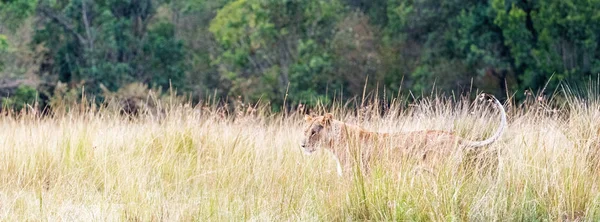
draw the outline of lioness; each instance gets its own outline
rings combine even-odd
[[[501,117],[500,125],[492,136],[482,141],[471,141],[460,137],[451,132],[432,130],[407,132],[391,133],[370,132],[358,126],[333,119],[333,115],[330,112],[322,116],[305,116],[307,126],[304,131],[304,138],[300,144],[306,154],[312,154],[317,148],[321,146],[326,148],[333,153],[338,164],[338,174],[341,174],[340,159],[345,168],[349,167],[351,149],[348,149],[349,142],[357,142],[361,154],[363,167],[368,167],[368,160],[375,151],[381,153],[374,144],[376,143],[381,144],[382,141],[391,141],[400,153],[416,156],[423,159],[431,159],[431,156],[446,157],[456,145],[468,147],[481,147],[492,143],[498,139],[502,134],[507,124],[506,115],[505,111],[501,103],[493,96],[487,95],[499,110]],[[487,94],[482,94],[480,98],[485,98]],[[349,141],[349,137],[357,139]]]

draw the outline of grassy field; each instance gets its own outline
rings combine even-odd
[[[224,116],[216,107],[200,108],[177,106],[166,108],[163,115],[142,114],[132,119],[104,110],[97,111],[67,112],[51,117],[39,117],[31,113],[0,116],[0,220],[5,221],[63,220],[68,221],[236,221],[244,220],[265,221],[299,220],[310,221],[384,220],[415,221],[472,221],[575,220],[596,221],[600,219],[600,181],[598,165],[600,118],[599,103],[571,98],[557,111],[535,101],[523,107],[508,106],[509,124],[500,141],[479,150],[459,152],[436,165],[432,172],[424,171],[418,161],[381,158],[373,161],[371,173],[363,174],[357,171],[338,177],[333,159],[329,153],[320,151],[306,156],[298,146],[302,136],[303,116],[299,114],[240,113]],[[430,129],[454,131],[467,138],[480,139],[492,133],[499,121],[498,113],[484,105],[473,106],[466,100],[456,101],[432,98],[415,103],[404,110],[392,105],[382,116],[373,108],[362,109],[330,107],[338,119],[361,125],[371,130],[392,132]]]

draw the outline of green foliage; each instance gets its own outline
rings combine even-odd
[[[35,8],[37,4],[37,0],[4,0],[0,2],[0,21],[6,26],[13,30],[17,28],[25,19],[31,15]]]
[[[0,53],[4,53],[6,52],[8,48],[8,44],[6,36],[2,35],[0,35]],[[3,68],[4,64],[0,60],[0,72]]]
[[[592,75],[596,75],[600,70],[600,54],[598,50],[600,27],[600,1],[596,0],[588,1],[569,0],[565,1],[551,0],[540,2],[522,3],[514,1],[494,0],[491,5],[496,15],[495,22],[502,30],[506,45],[510,50],[510,54],[514,61],[514,69],[521,73],[518,78],[522,83],[522,88],[537,88],[543,85],[553,74],[556,80],[579,83],[587,79]],[[552,82],[551,89],[556,86],[556,82]]]
[[[417,91],[428,91],[435,85],[439,90],[453,89],[466,90],[472,78],[476,78],[478,73],[473,70],[483,69],[477,66],[482,62],[478,57],[486,52],[477,51],[478,47],[486,47],[486,42],[483,46],[479,34],[488,34],[481,31],[490,30],[486,23],[487,17],[485,7],[486,2],[474,1],[448,1],[444,2],[428,0],[426,1],[388,1],[388,24],[385,28],[384,43],[391,48],[396,48],[399,55],[390,63],[401,66],[386,75],[401,75],[407,77],[407,88]],[[397,76],[391,79],[399,79]],[[484,36],[489,38],[494,36]]]
[[[213,35],[209,30],[210,23],[216,15],[216,11],[232,0],[195,0],[193,1],[171,1],[168,6],[170,13],[169,18],[177,18],[172,21],[174,25],[177,38],[182,41],[186,50],[186,55],[184,59],[185,65],[185,91],[192,95],[196,99],[205,99],[210,96],[224,97],[227,86],[225,86],[218,72],[218,66],[211,64],[214,59],[214,51],[216,47],[216,43]]]
[[[182,42],[176,39],[174,26],[170,22],[154,19],[156,12],[156,3],[150,0],[136,1],[125,4],[119,1],[103,1],[75,0],[62,5],[58,3],[39,5],[38,10],[43,27],[35,31],[35,44],[43,44],[49,49],[47,54],[51,59],[52,63],[45,65],[41,73],[49,73],[59,81],[69,83],[85,83],[87,92],[96,93],[100,92],[99,85],[103,84],[110,90],[115,91],[121,87],[136,80],[152,86],[159,86],[165,88],[172,86],[176,88],[183,88],[185,65],[183,61],[185,54]]]
[[[37,101],[38,95],[37,90],[33,87],[25,85],[21,85],[16,90],[14,95],[7,97],[2,98],[2,106],[9,109],[20,110],[27,107],[27,105],[32,105]]]
[[[325,90],[325,85],[329,80],[325,77],[332,73],[331,58],[328,54],[330,39],[334,33],[334,29],[339,13],[342,9],[341,5],[336,1],[307,0],[303,1],[278,1],[238,0],[225,5],[211,22],[209,30],[215,37],[219,45],[219,51],[215,57],[214,64],[219,66],[219,70],[223,78],[231,84],[230,94],[245,95],[251,100],[261,99],[271,101],[275,104],[281,104],[290,83],[290,97],[297,101],[306,100],[310,97],[323,94]]]
[[[506,92],[506,90],[514,90],[518,89],[517,84],[512,81],[516,76],[511,67],[511,59],[509,56],[509,51],[504,42],[504,38],[498,28],[493,22],[495,18],[488,4],[478,4],[468,9],[462,10],[456,21],[460,26],[458,30],[456,49],[459,54],[459,59],[463,60],[467,67],[467,71],[475,73],[476,86],[481,89],[490,92],[495,92],[500,95]],[[513,87],[505,89],[505,82]]]
[[[299,56],[297,61],[290,67],[290,86],[292,93],[290,97],[291,101],[300,101],[310,105],[315,105],[317,101],[326,102],[331,102],[323,94],[325,89],[322,83],[327,83],[331,84],[331,88],[337,88],[331,83],[336,80],[329,78],[333,72],[333,58],[329,53],[321,48],[318,43],[312,40],[307,40],[306,42],[300,41],[298,47],[298,52]]]
[[[64,82],[70,90],[100,95],[100,84],[113,93],[136,81],[147,87],[166,88],[172,86],[179,92],[190,93],[196,100],[214,96],[221,98],[236,98],[242,95],[247,102],[268,101],[277,109],[299,103],[314,105],[319,100],[326,102],[334,96],[354,97],[362,94],[363,90],[385,89],[389,96],[401,90],[415,91],[417,96],[432,90],[465,92],[471,87],[500,95],[527,89],[539,90],[549,83],[546,90],[553,91],[561,80],[578,86],[600,72],[600,0],[554,0],[532,1],[502,0],[479,1],[473,0],[422,0],[416,1],[394,0],[305,0],[291,1],[269,0],[203,0],[157,1],[153,0],[117,1],[68,0],[64,1],[0,0],[0,52],[6,51],[17,35],[7,33],[31,30],[35,33],[30,52],[18,53],[22,59],[7,60],[5,55],[4,62],[20,68],[26,64],[34,64],[39,67],[19,69],[5,68],[4,72],[9,74],[36,73],[51,87],[45,90],[51,95],[57,82]]]
[[[0,50],[4,51],[5,50],[8,48],[8,45],[6,36],[2,35],[0,35]]]
[[[165,21],[162,21],[149,28],[147,40],[143,46],[143,51],[147,56],[148,69],[152,71],[148,75],[154,85],[162,86],[166,88],[171,84],[174,86],[184,86],[184,71],[185,66],[183,62],[185,55],[182,42],[175,40],[175,32],[173,24]]]

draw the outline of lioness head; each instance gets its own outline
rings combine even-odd
[[[318,146],[324,143],[330,142],[331,138],[329,138],[331,133],[328,131],[331,131],[331,123],[333,120],[333,115],[330,113],[328,113],[323,116],[319,116],[315,117],[307,115],[305,116],[305,120],[307,125],[304,131],[304,137],[300,145],[304,149],[305,153],[309,154],[315,151]]]

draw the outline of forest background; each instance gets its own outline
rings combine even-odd
[[[329,102],[334,98],[351,98],[367,91],[389,96],[410,92],[418,96],[432,92],[464,93],[476,88],[503,97],[513,94],[520,100],[526,90],[554,92],[563,81],[574,87],[596,79],[600,69],[600,0],[491,0],[487,1],[467,0],[153,0],[0,0],[0,94],[3,106],[19,108],[35,103],[37,107],[51,107],[54,102],[82,99],[82,95],[100,102],[111,96],[146,98],[147,89],[171,89],[196,101],[211,97],[226,101],[240,98],[247,102],[267,101],[274,110],[303,104],[314,105],[317,101]]]

